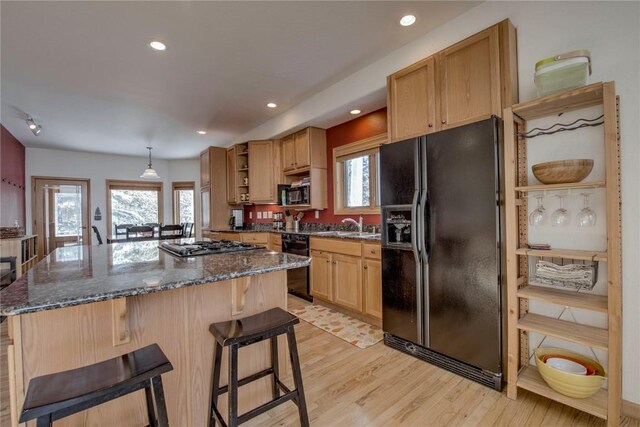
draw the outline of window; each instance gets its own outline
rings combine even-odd
[[[115,235],[115,226],[118,224],[127,224],[140,225],[150,223],[161,223],[163,216],[162,208],[163,204],[162,195],[163,187],[161,182],[150,182],[107,180],[107,226],[111,235]]]
[[[188,222],[191,223],[195,223],[195,182],[172,182],[173,204],[173,220],[175,224],[180,224]]]
[[[333,149],[334,166],[334,214],[372,214],[379,213],[379,145],[387,141],[386,134],[377,136],[338,147]]]

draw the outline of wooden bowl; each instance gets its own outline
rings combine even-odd
[[[587,177],[593,168],[594,161],[591,159],[576,159],[574,160],[564,160],[541,163],[532,166],[532,170],[535,177],[544,184],[578,183]]]

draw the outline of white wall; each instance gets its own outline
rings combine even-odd
[[[97,226],[103,238],[111,234],[107,232],[106,207],[106,179],[140,180],[139,176],[146,166],[148,159],[143,157],[133,157],[69,151],[35,148],[26,147],[26,181],[29,186],[33,176],[85,178],[90,179],[91,187],[91,225]],[[160,176],[163,183],[163,195],[164,223],[173,223],[172,214],[172,204],[171,181],[196,181],[196,194],[199,189],[199,160],[153,160],[153,166]],[[32,207],[31,200],[32,192],[26,191],[26,208],[27,230],[30,231],[32,226]],[[93,221],[93,215],[98,206],[102,214],[102,221]],[[196,195],[196,215],[199,215],[199,194]]]
[[[238,140],[262,139],[284,134],[292,129],[312,124],[358,106],[357,102],[366,102],[384,89],[386,76],[410,64],[506,18],[510,19],[517,28],[518,46],[520,101],[526,101],[536,97],[533,79],[534,65],[540,59],[576,49],[590,49],[594,66],[590,82],[615,80],[617,91],[621,98],[621,153],[622,175],[623,265],[623,398],[640,404],[640,209],[640,29],[640,2],[513,2],[486,2],[357,72],[242,136]],[[556,135],[555,144],[544,143],[530,153],[535,158],[545,159],[564,158],[574,155],[567,147],[583,150],[580,154],[594,159],[597,165],[602,165],[603,155],[591,141],[586,146],[579,146],[579,134],[588,140],[593,133],[577,133]],[[569,246],[579,240],[597,246],[603,244],[600,228],[587,232],[571,227],[561,233],[550,230],[538,230],[543,234],[530,236],[552,239],[554,244]],[[572,199],[572,209],[577,209],[576,199]],[[592,323],[599,324],[602,319],[592,319]],[[596,166],[595,177],[602,167]],[[588,112],[584,117],[593,117]],[[549,198],[548,204],[555,203]]]

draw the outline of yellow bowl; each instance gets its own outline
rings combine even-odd
[[[596,393],[601,387],[606,377],[605,369],[597,362],[582,355],[568,350],[557,348],[537,348],[535,352],[536,365],[541,376],[550,387],[559,393],[574,398],[586,398]],[[543,362],[542,359],[546,355],[563,355],[589,364],[596,368],[596,373],[593,375],[581,375],[565,372],[550,366]]]

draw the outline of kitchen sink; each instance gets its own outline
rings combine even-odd
[[[313,235],[320,236],[329,236],[350,237],[354,237],[366,239],[375,239],[380,237],[380,233],[359,232],[347,231],[325,231],[321,232],[317,232]]]

